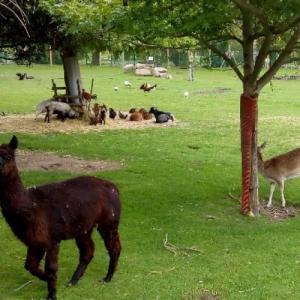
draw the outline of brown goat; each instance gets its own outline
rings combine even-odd
[[[137,121],[148,120],[152,119],[153,115],[145,110],[146,109],[142,108],[137,111],[134,111],[130,116],[129,120],[132,121]]]
[[[142,121],[143,119],[143,115],[140,111],[136,111],[134,112],[130,115],[130,116],[129,120],[132,121]]]
[[[144,121],[145,120],[151,120],[153,118],[153,114],[148,112],[143,108],[142,108],[138,111],[142,113]]]
[[[60,182],[48,184],[27,189],[24,188],[19,175],[15,160],[15,150],[18,144],[18,139],[14,135],[9,144],[0,144],[0,203],[3,215],[14,233],[28,248],[25,268],[31,273],[48,284],[48,300],[56,299],[56,288],[59,248],[61,240],[75,239],[80,253],[79,263],[68,285],[74,285],[81,278],[93,256],[94,250],[94,244],[91,235],[95,226],[102,237],[110,257],[108,271],[104,281],[110,281],[116,269],[117,264],[121,249],[118,231],[118,227],[121,209],[118,189],[113,183],[90,176],[82,176]],[[39,268],[40,262],[45,254],[45,271]]]

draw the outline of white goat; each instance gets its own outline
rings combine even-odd
[[[285,207],[286,201],[284,195],[284,186],[285,180],[296,177],[300,176],[300,148],[295,149],[286,153],[276,156],[268,160],[264,161],[262,155],[261,150],[267,145],[264,142],[261,146],[257,147],[258,169],[261,174],[270,181],[270,193],[268,202],[267,206],[270,207],[272,204],[272,197],[277,183],[280,189],[281,195],[282,207]]]

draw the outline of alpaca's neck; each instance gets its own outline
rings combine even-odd
[[[0,175],[0,204],[3,210],[4,214],[7,210],[12,212],[15,211],[22,211],[23,209],[27,210],[31,206],[31,202],[28,196],[28,192],[24,187],[22,183],[21,179],[16,168],[8,174]]]

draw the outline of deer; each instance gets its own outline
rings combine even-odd
[[[267,207],[271,207],[273,194],[277,184],[280,190],[281,196],[281,203],[282,207],[285,207],[286,201],[284,194],[284,188],[285,180],[293,178],[300,176],[300,148],[297,148],[286,153],[276,156],[264,161],[262,154],[262,149],[264,149],[266,145],[266,141],[263,144],[257,147],[257,154],[258,170],[264,177],[270,181],[270,192]]]

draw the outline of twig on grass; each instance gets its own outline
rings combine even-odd
[[[228,196],[228,197],[239,202],[240,202],[240,198],[236,196],[232,195],[229,191]]]
[[[195,247],[185,247],[177,246],[173,244],[168,241],[168,235],[167,233],[164,241],[163,239],[163,244],[165,248],[166,249],[171,252],[175,255],[180,254],[178,255],[189,256],[192,254],[203,254],[203,252]]]
[[[158,274],[156,275],[164,275],[162,274],[167,273],[175,270],[175,267],[170,268],[165,270],[154,270],[149,272],[150,274],[154,275]]]
[[[20,291],[22,289],[33,282],[32,280],[31,280],[27,282],[18,287],[19,288],[14,289],[14,292]]]

